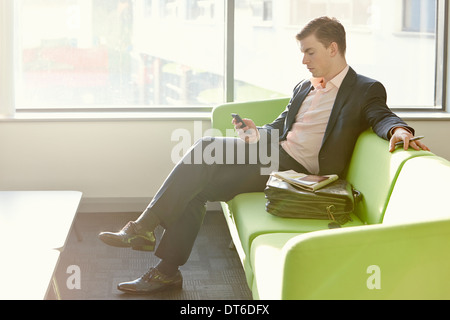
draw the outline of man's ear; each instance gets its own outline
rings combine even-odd
[[[337,43],[336,42],[332,42],[329,47],[330,53],[331,56],[334,57],[338,54],[339,54],[339,47]]]

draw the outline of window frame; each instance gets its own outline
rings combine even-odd
[[[16,109],[14,99],[15,92],[14,88],[15,72],[15,49],[14,33],[16,26],[14,19],[16,11],[16,5],[14,0],[1,0],[0,5],[0,67],[3,71],[0,77],[0,118],[14,118],[21,113],[58,113],[75,114],[104,113],[108,112],[118,113],[122,112],[129,113],[158,113],[162,115],[173,114],[169,118],[176,118],[178,113],[180,118],[187,114],[200,115],[205,115],[210,113],[213,107],[192,107],[188,106],[178,107],[127,107],[95,108],[47,109]],[[391,108],[396,112],[404,114],[421,112],[425,113],[434,113],[433,118],[438,112],[449,113],[447,106],[449,95],[447,94],[448,86],[448,71],[449,15],[450,5],[444,0],[437,0],[436,53],[435,105],[421,108]],[[225,0],[225,33],[224,38],[225,44],[224,79],[224,103],[234,101],[234,48],[235,0]]]
[[[436,60],[435,99],[435,107],[441,111],[448,112],[447,90],[448,78],[449,75],[448,70],[448,60],[449,26],[449,14],[450,6],[446,0],[437,0],[437,11],[436,18],[437,16],[436,35]]]

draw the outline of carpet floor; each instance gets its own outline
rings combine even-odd
[[[127,249],[109,247],[98,240],[97,235],[102,231],[118,231],[129,221],[137,218],[138,214],[114,213],[108,213],[78,214],[76,221],[76,227],[82,239],[78,240],[75,233],[71,233],[65,249],[62,254],[55,276],[57,281],[60,295],[63,300],[251,300],[251,293],[247,285],[245,275],[239,258],[235,250],[229,250],[231,238],[222,212],[208,212],[194,247],[188,263],[180,268],[184,278],[183,289],[159,293],[149,296],[129,295],[117,290],[118,283],[136,279],[148,271],[149,267],[156,265],[159,260],[151,253],[135,251]],[[157,239],[161,236],[163,229],[158,227],[156,231]]]

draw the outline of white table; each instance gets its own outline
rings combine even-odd
[[[19,252],[12,248],[9,251],[1,252],[0,269],[0,300],[45,300],[49,289],[54,288],[49,285],[56,285],[51,281],[54,281],[54,274],[60,254],[59,250],[26,250]]]
[[[74,221],[81,198],[81,192],[71,191],[0,191],[0,239],[8,235],[9,240],[5,243],[4,241],[0,242],[0,248],[5,245],[17,247],[19,246],[27,248],[34,247],[41,249],[63,249]]]
[[[54,274],[60,254],[64,248],[75,218],[82,194],[75,191],[0,191],[0,299],[44,299]]]

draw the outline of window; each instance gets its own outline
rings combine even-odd
[[[216,4],[214,0],[187,0],[188,8],[187,12],[189,20],[200,21],[210,21],[214,19],[215,15]]]
[[[388,103],[391,108],[441,108],[442,94],[442,82],[435,79],[443,79],[444,59],[440,58],[436,49],[439,41],[444,41],[436,31],[438,0],[291,0],[273,2],[274,15],[279,14],[272,27],[262,28],[256,25],[243,13],[250,9],[251,2],[241,0],[241,5],[237,6],[236,23],[236,100],[243,100],[257,96],[265,98],[282,94],[289,95],[294,87],[300,80],[310,77],[301,63],[301,55],[295,40],[295,35],[307,22],[316,17],[325,15],[337,17],[346,27],[348,44],[347,61],[356,72],[381,81],[387,87]],[[442,3],[440,2],[441,17],[443,22],[445,14]]]
[[[129,107],[210,106],[223,101],[223,29],[224,21],[221,1],[192,0],[188,1],[170,0],[159,1],[143,0],[20,0],[17,12],[18,25],[18,51],[20,55],[16,91],[16,108],[78,108]]]
[[[413,32],[422,32],[435,33],[436,29],[436,0],[403,0],[403,8],[404,12],[403,21],[403,30]]]
[[[235,83],[234,88],[236,101],[244,101],[280,97],[286,95],[286,91],[283,91],[279,84],[284,83],[283,76],[288,78],[295,73],[291,72],[283,74],[281,67],[281,62],[286,55],[295,54],[297,51],[293,36],[286,41],[283,30],[276,31],[273,21],[273,10],[279,2],[275,1],[240,0],[236,0],[235,19]],[[294,82],[290,82],[291,87]]]
[[[271,0],[252,0],[250,3],[251,9],[253,16],[254,21],[264,22],[268,21],[272,21],[273,17],[273,1]]]
[[[0,46],[0,63],[4,71],[0,78],[3,84],[0,88],[1,109],[11,100],[18,111],[48,109],[117,110],[150,109],[179,110],[208,109],[227,100],[242,101],[290,96],[293,88],[299,81],[311,76],[301,62],[301,55],[294,36],[311,18],[323,15],[336,16],[346,27],[348,35],[347,61],[357,72],[381,81],[387,87],[389,107],[402,109],[409,108],[434,110],[443,108],[446,100],[447,20],[448,2],[440,0],[225,0],[1,0],[0,6],[4,19],[0,22],[2,35],[11,36],[14,29],[15,55]],[[234,29],[233,49],[225,50],[225,43],[226,27]],[[226,24],[226,12],[233,7],[233,24]],[[9,72],[10,66],[14,66],[14,72]]]
[[[360,25],[365,26],[370,18],[370,7],[372,4],[372,0],[294,0],[290,0],[289,19],[290,24],[296,26],[303,25],[315,17],[327,15],[330,16],[337,16],[343,24],[347,26],[350,25],[355,26]]]

